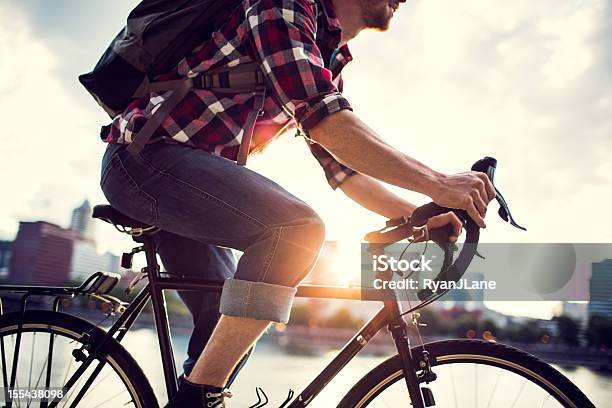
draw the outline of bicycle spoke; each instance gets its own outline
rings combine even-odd
[[[450,369],[451,377],[452,389],[453,393],[454,401],[455,408],[459,408],[457,406],[457,398],[455,382],[453,371],[453,367],[451,364]]]
[[[475,371],[474,392],[474,402],[475,400],[474,407],[477,408],[478,408],[478,365],[476,364],[474,364]]]
[[[498,370],[498,374],[492,391],[490,395],[489,400],[487,404],[487,408],[490,408],[492,402],[495,395],[495,392],[499,383],[499,381],[503,372],[499,367]]]
[[[522,380],[521,386],[517,395],[511,407],[512,408],[514,408],[516,405],[527,382],[526,378]]]
[[[83,397],[87,392],[91,385],[105,365],[105,360],[100,361],[96,367],[87,379],[81,388],[75,399],[71,405],[71,408],[76,408],[77,404],[81,401]]]
[[[103,382],[114,373],[111,369],[104,377],[98,379],[96,383],[90,387],[86,394],[84,395],[82,400],[85,401],[92,392],[95,389]]]
[[[49,339],[49,345],[47,359],[47,369],[45,383],[45,390],[49,390],[50,386],[53,357],[53,348],[56,336],[55,334],[50,334]],[[45,401],[41,403],[41,408],[47,408],[49,402]]]
[[[36,332],[35,332],[33,333],[32,334],[32,342],[30,360],[29,372],[28,385],[28,389],[31,389],[32,372],[34,360],[34,353],[36,342]],[[31,406],[30,405],[30,399],[29,397],[27,407]]]
[[[70,373],[70,369],[72,365],[72,363],[76,360],[72,357],[68,360],[70,361],[68,365],[67,369],[64,375],[64,377],[61,385],[63,386],[65,384],[68,377],[69,371]]]
[[[383,403],[385,407],[392,408],[392,404],[391,406],[387,401],[387,398],[386,397],[379,401]]]
[[[79,386],[83,381],[83,376],[84,372],[79,375],[79,376],[74,382],[70,388],[67,395],[64,396],[64,404],[61,406],[65,407],[69,405],[68,404],[71,400],[72,394],[73,396],[75,392],[78,388],[79,390]],[[82,368],[82,366],[80,366],[75,373],[79,371],[78,370]],[[73,378],[75,374],[71,377],[72,380]]]
[[[22,335],[21,328],[19,326],[19,330],[16,335],[16,339],[14,343],[13,351],[14,349],[13,358],[13,362],[12,366],[10,384],[10,388],[15,388],[17,380],[17,367],[19,358]]]
[[[17,378],[13,378],[12,377],[11,382],[13,385],[11,386],[12,388],[15,387],[19,388],[19,383]],[[16,345],[16,340],[13,340],[13,335],[10,336],[11,342],[11,346],[12,346],[14,350]],[[18,398],[14,405],[18,406],[17,407],[17,408],[21,408],[21,404]],[[15,363],[13,360],[13,365],[14,367]],[[15,354],[14,357],[12,358],[15,358]]]
[[[48,357],[43,364],[43,365],[37,379],[36,383],[33,388],[36,389],[37,389],[43,373],[48,361]],[[28,405],[25,407],[28,408],[30,407],[30,403],[29,402]],[[41,402],[41,407],[43,406],[43,402]]]
[[[47,356],[42,366],[35,385],[34,388],[38,388],[39,383],[42,378],[43,373],[47,367],[49,360],[49,356]]]
[[[546,394],[548,395],[545,395],[543,401],[541,403],[539,408],[544,408],[544,407],[549,399],[550,398],[550,394]]]
[[[127,390],[124,390],[117,393],[93,407],[91,408],[97,408],[101,406],[114,399],[122,394],[127,392]],[[133,402],[133,400],[131,400],[127,403],[122,405],[124,405],[124,406],[130,403],[131,402]]]

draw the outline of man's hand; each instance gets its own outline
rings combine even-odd
[[[456,208],[466,210],[468,214],[481,228],[485,228],[484,218],[486,214],[488,203],[495,198],[495,190],[487,175],[481,172],[470,171],[439,178],[437,188],[433,191],[431,196],[435,203],[441,206],[451,208]]]
[[[452,225],[453,229],[453,233],[449,238],[450,242],[456,242],[461,233],[462,229],[462,224],[458,217],[453,212],[449,212],[430,218],[426,225],[429,230],[437,228],[443,227],[448,224]]]

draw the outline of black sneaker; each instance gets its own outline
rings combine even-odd
[[[179,388],[175,398],[164,408],[225,408],[225,398],[229,398],[233,395],[229,390],[211,386],[191,383],[184,376],[179,383]]]

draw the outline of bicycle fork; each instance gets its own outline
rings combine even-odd
[[[401,316],[398,304],[395,300],[385,300],[385,306],[389,311],[390,320],[388,324],[388,328],[391,334],[402,362],[403,372],[411,402],[413,408],[425,408],[431,404],[426,405],[421,392],[420,381],[417,375],[417,359],[412,355],[410,341],[408,334],[407,324]],[[428,401],[430,391],[428,389]]]

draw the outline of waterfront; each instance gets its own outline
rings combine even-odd
[[[290,354],[266,342],[258,345],[255,353],[241,373],[232,389],[235,395],[231,400],[231,406],[244,407],[252,405],[257,399],[255,395],[255,386],[263,387],[270,399],[269,407],[279,406],[291,388],[298,392],[314,377],[335,354],[334,350],[315,355]],[[149,378],[160,401],[165,401],[165,392],[157,342],[154,331],[145,327],[129,333],[124,342],[126,347],[134,356]],[[386,358],[386,356],[359,355],[355,358],[328,386],[313,402],[311,406],[315,408],[328,408],[336,405],[352,385],[367,372]],[[584,368],[566,369],[556,367],[561,371],[584,391],[598,408],[610,407],[612,396],[612,377]],[[184,358],[188,337],[183,334],[173,336],[176,362],[179,367]],[[451,386],[459,388],[474,387],[465,379]],[[486,406],[486,401],[481,401],[482,406]],[[394,401],[386,402],[393,405]]]

